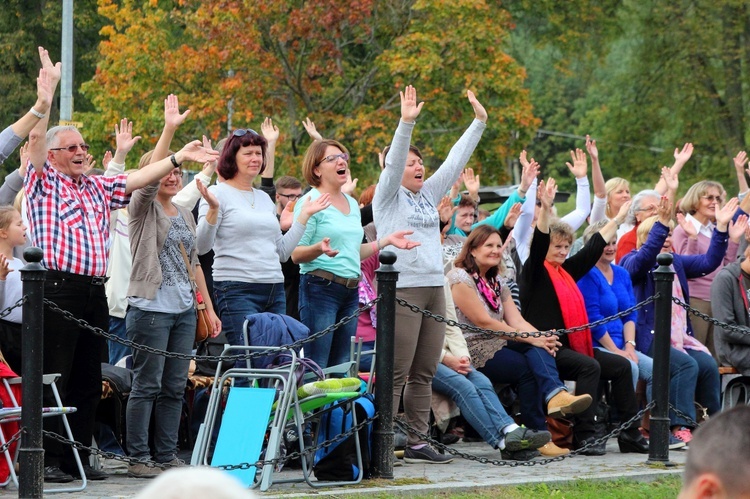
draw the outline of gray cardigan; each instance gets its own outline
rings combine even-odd
[[[129,217],[129,239],[133,263],[127,295],[153,300],[162,282],[162,271],[159,259],[159,255],[165,243],[171,224],[170,218],[165,214],[161,203],[155,200],[159,187],[159,181],[133,192],[128,209]],[[193,236],[197,233],[195,221],[190,210],[180,206],[174,205],[187,224]],[[190,260],[193,267],[199,265],[195,243],[190,253]]]
[[[739,262],[734,262],[721,270],[716,276],[711,287],[711,304],[713,316],[720,321],[728,324],[742,326],[749,329],[745,331],[734,331],[715,326],[714,333],[715,349],[721,365],[728,365],[734,367],[745,376],[750,375],[750,320],[746,303],[742,296],[744,288],[740,288],[739,278],[741,271]]]

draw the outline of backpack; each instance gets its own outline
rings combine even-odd
[[[371,451],[370,446],[372,427],[372,422],[360,428],[358,432],[361,452],[362,469],[358,469],[355,436],[351,435],[327,447],[317,450],[313,462],[313,471],[318,481],[356,481],[362,478],[370,478],[370,471]],[[317,440],[317,445],[345,432],[352,428],[352,417],[350,405],[340,406],[330,409],[331,403],[321,418]],[[365,394],[354,401],[357,423],[360,424],[365,420],[374,416],[375,412],[372,394]]]

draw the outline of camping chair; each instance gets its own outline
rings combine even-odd
[[[57,406],[43,408],[43,417],[61,416],[66,435],[69,440],[74,440],[66,415],[75,412],[76,408],[63,406],[55,381],[60,377],[60,374],[45,374],[42,379],[43,384],[51,389]],[[11,403],[11,410],[5,414],[0,414],[0,419],[2,423],[20,420],[22,410],[13,387],[19,387],[22,381],[20,377],[2,378],[2,385]],[[81,485],[76,487],[66,487],[50,489],[43,489],[45,494],[65,492],[76,492],[84,490],[87,485],[87,480],[77,448],[72,448],[73,455],[82,480]],[[5,486],[11,481],[18,487],[18,479],[15,469],[15,464],[18,457],[18,446],[13,453],[9,448],[3,454],[9,469],[9,476],[7,481],[0,486]],[[4,444],[11,435],[5,435],[0,425],[0,445]]]
[[[374,385],[374,380],[376,360],[376,351],[375,347],[367,350],[362,350],[363,344],[361,338],[351,337],[350,355],[351,361],[354,363],[351,375],[358,377],[366,382],[366,393],[373,393]],[[364,372],[360,371],[360,361],[363,355],[371,355],[372,357],[369,371]]]

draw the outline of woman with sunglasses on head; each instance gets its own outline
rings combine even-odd
[[[682,255],[695,255],[704,254],[708,251],[716,219],[716,212],[721,209],[725,194],[723,186],[716,181],[704,180],[692,185],[680,202],[681,209],[687,214],[676,216],[680,225],[674,229],[673,244],[675,253]],[[731,224],[728,231],[729,241],[726,253],[718,268],[707,274],[688,279],[690,291],[690,306],[710,316],[712,315],[710,296],[712,283],[717,274],[724,266],[736,261],[740,239],[743,235],[747,217],[743,216],[736,224]],[[713,325],[704,321],[693,321],[693,333],[696,339],[703,343],[716,359],[713,336]]]
[[[402,249],[412,249],[420,244],[404,238],[412,232],[400,230],[370,243],[362,244],[364,232],[361,222],[360,210],[357,201],[342,191],[342,187],[347,183],[349,154],[346,148],[335,140],[323,139],[314,141],[309,147],[303,160],[303,175],[311,188],[310,192],[304,195],[301,202],[314,203],[323,198],[330,200],[327,207],[309,218],[305,232],[298,246],[292,253],[293,262],[300,264],[299,312],[301,320],[314,334],[351,315],[359,308],[359,282],[361,278],[361,262],[389,244]],[[356,333],[358,321],[351,321],[305,345],[305,356],[310,358],[323,368],[343,363],[349,360],[351,339]],[[303,204],[298,203],[294,208],[295,221],[302,217]]]
[[[396,251],[397,259],[395,266],[400,273],[397,285],[397,296],[419,307],[441,315],[445,313],[444,279],[438,204],[462,172],[478,143],[486,126],[487,112],[471,91],[467,92],[476,117],[467,130],[452,148],[444,162],[429,179],[425,179],[425,170],[420,150],[411,144],[412,129],[424,103],[418,103],[416,90],[410,84],[401,94],[401,119],[388,152],[373,201],[374,219],[378,234],[387,233],[397,227],[406,227],[414,231],[414,239],[423,244],[414,252]],[[407,423],[423,433],[429,433],[429,420],[432,380],[436,372],[444,341],[445,325],[397,306],[396,317],[393,403],[398,408],[402,390]],[[441,464],[452,461],[451,457],[437,453],[416,435],[409,433],[404,461]]]
[[[215,306],[220,315],[228,341],[233,345],[244,345],[242,330],[246,315],[267,312],[282,314],[287,313],[281,262],[286,261],[304,233],[306,223],[311,215],[327,207],[330,203],[328,195],[301,205],[301,215],[286,234],[282,234],[276,215],[275,202],[264,192],[252,185],[272,158],[267,156],[269,141],[252,129],[237,129],[227,138],[216,171],[225,181],[208,189],[214,196],[202,201],[199,210],[198,233],[198,253],[203,254],[213,249],[215,254],[213,268]],[[261,129],[266,136],[279,137],[270,121],[266,119]]]

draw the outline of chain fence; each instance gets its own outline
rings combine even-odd
[[[20,440],[22,436],[26,431],[24,427],[20,427],[18,431],[8,440],[7,439],[6,443],[0,446],[0,454],[1,454],[8,450],[16,441]]]
[[[24,296],[18,300],[12,305],[8,307],[0,312],[0,319],[3,319],[10,315],[11,312],[17,308],[22,306],[25,302],[26,301],[26,297]]]
[[[750,328],[735,324],[728,324],[706,314],[692,307],[688,304],[676,297],[672,297],[673,302],[684,309],[689,313],[703,320],[704,321],[719,327],[725,330],[746,334],[750,334]]]
[[[532,338],[558,336],[588,329],[610,322],[616,319],[625,317],[637,310],[653,302],[659,297],[658,292],[652,296],[629,308],[623,311],[608,317],[584,325],[571,328],[531,332],[508,332],[486,329],[449,319],[409,303],[405,300],[396,297],[396,302],[401,306],[409,309],[415,313],[421,314],[438,322],[444,323],[449,326],[457,327],[465,331],[488,335],[499,335],[510,338]]]

